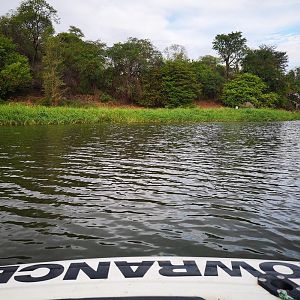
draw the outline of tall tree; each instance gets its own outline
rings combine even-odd
[[[286,90],[286,84],[284,76],[287,65],[288,59],[286,52],[277,51],[275,46],[270,46],[262,45],[258,48],[260,49],[248,50],[242,62],[243,71],[245,72],[254,74],[260,77],[268,86],[268,90],[271,92],[276,92],[280,94],[284,94]]]
[[[228,34],[220,34],[216,36],[213,42],[213,49],[217,51],[220,56],[226,67],[226,78],[228,79],[232,70],[237,70],[240,62],[244,56],[247,48],[246,44],[247,40],[242,36],[242,32],[232,32]]]
[[[10,37],[18,46],[18,50],[23,54],[27,56],[33,69],[34,69],[36,65],[41,59],[41,46],[47,34],[54,33],[53,22],[58,22],[57,11],[44,0],[28,0],[22,2],[20,6],[16,10],[0,19],[0,31],[6,36]]]
[[[63,62],[62,65],[62,77],[71,94],[76,93],[95,93],[97,89],[101,87],[106,60],[106,45],[98,41],[83,41],[84,36],[80,29],[73,26],[71,26],[69,32],[64,32],[57,35],[58,45]]]
[[[143,76],[152,68],[162,63],[162,55],[152,44],[149,40],[131,38],[123,43],[117,43],[108,49],[109,66],[108,71],[111,77],[110,87],[115,97],[136,103],[143,95]]]

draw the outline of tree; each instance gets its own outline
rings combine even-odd
[[[61,33],[56,36],[57,42],[57,46],[60,50],[61,57],[63,61],[62,66],[62,79],[68,88],[70,93],[95,93],[97,89],[101,87],[104,74],[104,70],[106,61],[106,45],[97,40],[96,42],[90,41],[83,41],[83,35],[80,29],[72,26],[69,32],[65,32]]]
[[[0,35],[0,98],[5,98],[11,93],[28,86],[31,82],[31,78],[30,69],[27,58],[17,53],[16,49],[16,45],[13,44],[11,40],[7,38]]]
[[[289,71],[287,74],[288,90],[288,92],[289,94],[294,93],[298,93],[300,96],[300,67],[298,67],[294,69]]]
[[[222,99],[225,104],[232,107],[241,106],[247,102],[251,103],[257,107],[261,106],[270,107],[276,106],[278,104],[279,98],[276,93],[269,93],[265,94],[264,92],[268,86],[258,76],[248,73],[244,73],[237,76],[232,80],[226,83],[224,86]]]
[[[199,57],[198,61],[202,64],[208,67],[213,70],[218,70],[219,72],[223,71],[223,66],[221,64],[221,59],[217,57],[210,55],[207,55]]]
[[[164,53],[168,61],[169,60],[188,60],[188,57],[186,48],[184,46],[176,44],[174,44],[170,46],[166,48],[165,47]]]
[[[43,65],[43,86],[46,97],[50,100],[52,105],[58,105],[61,99],[62,95],[62,88],[64,85],[62,78],[62,60],[59,46],[58,39],[54,37],[50,37],[47,41],[44,48]]]
[[[18,46],[18,50],[24,55],[28,57],[31,67],[35,74],[38,72],[38,65],[41,61],[42,54],[41,53],[43,43],[48,35],[54,32],[53,22],[58,22],[58,19],[56,10],[44,0],[28,0],[22,2],[18,8],[10,14],[8,14],[0,19],[0,31],[6,36],[11,38]]]
[[[108,49],[109,67],[107,71],[107,74],[110,79],[109,88],[116,98],[120,98],[132,102],[139,102],[139,100],[143,98],[143,78],[148,74],[149,70],[162,64],[162,55],[152,44],[149,40],[146,40],[134,38],[130,38],[125,43],[117,43]]]
[[[138,100],[138,104],[148,107],[164,107],[165,105],[165,100],[163,97],[163,78],[162,69],[163,65],[158,65],[151,68],[146,72],[148,73],[143,74],[143,84],[142,82],[143,88],[143,96],[139,99]]]
[[[258,49],[252,50],[248,50],[247,53],[242,62],[243,71],[245,72],[254,74],[260,77],[268,86],[268,92],[275,92],[284,95],[286,91],[285,70],[287,66],[288,58],[286,52],[276,51],[276,46],[271,46],[261,45]]]
[[[222,76],[223,70],[222,66],[220,66],[218,58],[208,55],[200,58],[199,60],[192,63],[194,71],[196,75],[197,80],[202,86],[202,97],[206,99],[218,99],[222,91],[224,81],[224,77]]]
[[[287,107],[293,109],[300,109],[300,67],[294,69],[289,71],[286,77],[288,93],[287,91],[288,104]]]
[[[245,54],[247,48],[246,44],[247,40],[242,36],[242,32],[233,32],[228,34],[220,34],[216,36],[213,42],[213,49],[217,51],[219,54],[226,67],[226,76],[227,80],[230,76],[230,72],[234,69],[237,70],[241,60]]]
[[[196,100],[201,92],[201,85],[197,83],[197,79],[190,62],[181,60],[176,60],[172,61],[167,61],[162,69],[162,96],[164,106],[169,107],[176,107],[190,105],[192,101]]]

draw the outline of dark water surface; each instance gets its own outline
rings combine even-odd
[[[258,124],[211,124],[159,126],[122,125],[7,127],[0,127],[0,264],[7,264],[79,258],[122,256],[172,255],[191,256],[211,256],[276,259],[299,259],[300,251],[300,122]]]

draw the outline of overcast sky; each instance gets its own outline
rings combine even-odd
[[[99,39],[111,46],[114,42],[123,41],[130,37],[145,38],[149,39],[161,50],[172,44],[180,44],[185,46],[188,51],[189,57],[196,58],[208,54],[217,55],[212,49],[212,41],[217,34],[241,30],[248,41],[248,46],[254,48],[261,44],[277,45],[279,50],[287,51],[289,58],[289,67],[293,68],[300,65],[300,0],[47,0],[57,10],[60,18],[60,24],[56,25],[56,31],[66,31],[72,25],[79,27],[88,39],[94,40]],[[17,0],[0,0],[0,16],[6,13],[11,9],[15,9],[21,1]]]

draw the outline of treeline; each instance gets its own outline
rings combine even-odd
[[[275,46],[262,45],[257,49],[248,49],[247,41],[240,32],[216,35],[212,45],[219,57],[205,55],[196,60],[189,60],[184,46],[172,45],[161,52],[147,39],[130,38],[125,42],[119,42],[110,47],[100,41],[86,41],[81,30],[72,25],[68,32],[55,34],[54,23],[58,21],[57,11],[44,0],[26,0],[17,9],[0,18],[0,99],[6,100],[25,90],[28,94],[35,90],[43,92],[50,105],[58,105],[65,99],[80,94],[94,94],[103,102],[114,100],[151,107],[174,107],[190,105],[193,101],[201,99],[218,100],[229,106],[282,107],[296,110],[300,105],[300,67],[290,71],[286,71],[288,60],[286,52],[277,51]]]

